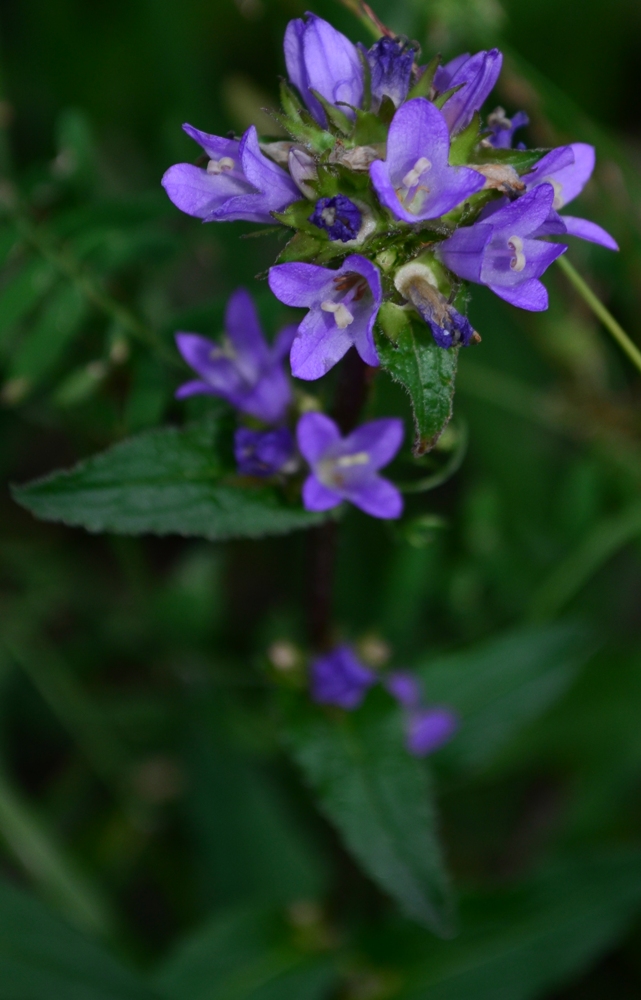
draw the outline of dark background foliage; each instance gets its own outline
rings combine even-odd
[[[190,540],[99,536],[37,522],[3,491],[0,497],[0,869],[0,998],[217,997],[495,997],[627,998],[641,991],[641,726],[641,499],[641,432],[638,377],[554,268],[549,313],[527,316],[476,289],[470,311],[484,342],[461,357],[454,420],[470,432],[463,468],[441,488],[412,500],[405,520],[393,528],[351,512],[342,528],[335,604],[340,633],[351,640],[390,645],[392,664],[421,667],[434,697],[460,691],[473,708],[469,730],[434,762],[446,855],[461,902],[460,937],[443,946],[397,912],[350,857],[283,752],[266,650],[277,639],[304,645],[305,536],[217,545]],[[166,166],[197,154],[179,127],[186,120],[210,132],[272,127],[262,108],[275,105],[284,26],[306,8],[295,0],[143,0],[88,4],[73,0],[5,0],[0,9],[1,87],[0,460],[4,482],[21,482],[77,460],[135,432],[206,413],[207,404],[172,400],[182,373],[171,339],[176,328],[217,334],[227,294],[241,282],[254,290],[271,334],[286,315],[256,279],[277,252],[271,238],[238,240],[250,225],[203,226],[173,210],[158,185]],[[580,207],[614,234],[623,249],[618,257],[588,246],[572,247],[572,258],[638,343],[641,338],[641,113],[638,96],[641,7],[631,0],[604,5],[592,0],[381,0],[376,12],[397,30],[420,40],[425,54],[500,44],[507,57],[498,97],[509,113],[527,107],[531,146],[579,140],[596,144],[599,165]],[[188,932],[216,966],[197,973],[182,953],[167,955]],[[364,29],[338,4],[320,0],[313,8],[356,39]],[[408,404],[399,392],[381,382],[370,405],[373,413]],[[444,659],[442,688],[437,660],[463,648],[463,667]],[[46,902],[49,913],[11,887],[23,887]],[[521,669],[522,681],[508,697],[499,693]],[[32,967],[55,969],[40,982]]]

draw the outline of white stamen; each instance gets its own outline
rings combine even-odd
[[[336,220],[336,207],[327,207],[322,210],[321,215],[324,222],[329,226],[333,226]]]
[[[432,166],[431,162],[425,157],[421,157],[415,164],[413,168],[403,177],[402,184],[405,188],[409,189],[415,186],[418,182],[422,174]]]
[[[513,236],[508,239],[508,246],[513,252],[513,256],[510,261],[510,266],[513,271],[520,272],[523,270],[526,264],[526,258],[523,252],[523,240],[518,236]]]
[[[342,456],[336,460],[336,465],[339,467],[346,468],[361,465],[365,465],[369,463],[370,457],[368,453],[364,451],[353,454]]]
[[[338,303],[330,301],[325,301],[321,303],[321,310],[329,313],[333,313],[337,327],[340,329],[344,329],[352,323],[354,319],[352,314],[343,303]]]
[[[564,204],[563,192],[562,185],[557,181],[549,178],[549,182],[553,186],[554,192],[553,209],[558,211],[562,208]]]
[[[229,157],[223,157],[219,160],[212,159],[208,162],[206,170],[209,175],[218,175],[226,171],[233,170],[235,165],[233,159]]]

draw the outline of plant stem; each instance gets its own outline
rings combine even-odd
[[[608,330],[638,370],[641,373],[641,352],[613,316],[567,259],[564,254],[558,260],[559,265],[572,285],[598,318]]]
[[[369,5],[361,0],[337,0],[352,13],[353,13],[377,40],[383,35],[392,33],[385,27],[372,10]]]

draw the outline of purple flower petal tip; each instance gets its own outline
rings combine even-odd
[[[376,681],[376,675],[361,663],[349,646],[341,645],[330,652],[313,660],[310,669],[310,685],[312,699],[319,704],[333,705],[348,710],[353,710],[361,704],[367,691]]]
[[[452,738],[459,725],[458,717],[451,709],[444,707],[431,707],[410,713],[407,718],[406,729],[407,749],[413,755],[419,757],[427,756],[441,747]]]
[[[387,691],[404,707],[410,709],[418,707],[421,699],[421,687],[417,677],[413,674],[405,671],[395,671],[387,676],[384,683]]]
[[[471,122],[474,115],[480,109],[494,87],[501,72],[503,58],[498,48],[487,51],[481,51],[472,56],[465,54],[438,68],[434,77],[434,85],[441,94],[454,88],[459,88],[446,102],[443,108],[443,114],[452,136],[461,131]]]

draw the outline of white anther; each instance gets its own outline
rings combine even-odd
[[[321,217],[325,224],[329,226],[333,226],[336,220],[336,208],[327,206],[321,212]]]
[[[363,451],[354,454],[342,456],[336,460],[336,464],[338,467],[345,468],[368,464],[370,460],[370,456],[367,452]]]
[[[513,236],[508,239],[508,247],[513,251],[513,255],[510,261],[510,266],[513,271],[522,272],[526,264],[526,258],[523,249],[523,241],[521,237],[517,236]]]
[[[551,179],[549,180],[554,190],[553,210],[558,211],[564,206],[563,190],[562,185],[556,180]]]
[[[402,182],[403,186],[409,190],[417,184],[422,174],[432,166],[431,162],[425,157],[421,157],[415,164],[413,168],[403,177]]]
[[[354,321],[354,317],[343,303],[338,303],[330,301],[325,301],[321,303],[321,310],[329,313],[333,313],[336,325],[340,329],[345,329]]]
[[[209,160],[206,170],[209,175],[218,175],[227,171],[233,170],[235,165],[233,159],[225,156],[218,160],[213,159]]]

